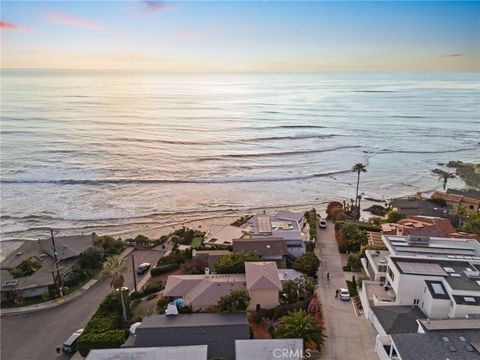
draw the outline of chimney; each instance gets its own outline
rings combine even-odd
[[[192,257],[195,257],[196,255],[196,249],[193,249],[192,252]]]
[[[205,270],[205,274],[206,276],[210,275],[210,271],[208,267],[206,267]]]

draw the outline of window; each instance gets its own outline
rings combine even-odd
[[[392,280],[393,282],[394,278],[394,275],[391,269],[392,268],[388,268],[388,273],[390,277]]]

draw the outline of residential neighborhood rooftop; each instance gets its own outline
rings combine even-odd
[[[275,262],[245,262],[245,272],[246,276],[247,288],[249,291],[254,290],[282,290],[281,282],[278,274],[278,270]]]
[[[427,318],[418,306],[372,306],[371,309],[379,322],[387,334],[412,333],[416,333],[418,329],[418,325],[417,320]]]
[[[195,326],[206,327],[213,326],[248,325],[248,321],[246,313],[195,313],[191,314],[182,314],[177,316],[153,315],[145,317],[141,324],[137,329],[150,328],[169,328],[190,327]]]
[[[176,346],[154,347],[123,348],[109,349],[91,349],[85,360],[187,360],[207,360],[208,346],[206,345],[195,345],[191,346]]]
[[[288,360],[301,360],[305,357],[302,356],[304,350],[303,343],[303,339],[262,339],[256,340],[252,339],[248,340],[235,340],[236,360],[274,360],[276,357],[281,358],[282,354],[288,354]]]

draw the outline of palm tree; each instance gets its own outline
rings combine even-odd
[[[355,195],[355,211],[357,216],[359,215],[358,200],[359,185],[360,179],[360,173],[362,172],[366,172],[366,164],[360,163],[355,163],[351,170],[352,172],[356,172],[357,174],[356,197]]]
[[[121,301],[123,316],[124,321],[128,320],[127,319],[126,307],[124,301],[123,292],[124,278],[122,272],[125,267],[125,261],[120,256],[116,255],[107,258],[104,264],[104,268],[106,276],[111,278],[111,286],[116,290],[120,292]]]
[[[302,309],[297,311],[291,312],[280,319],[280,323],[275,332],[275,337],[287,339],[290,338],[303,338],[304,343],[313,342],[317,344],[319,351],[323,346],[325,336],[323,333],[323,328],[317,325],[313,319],[308,313]]]
[[[443,181],[443,190],[445,191],[447,187],[447,184],[448,180],[452,179],[456,179],[456,175],[453,173],[443,170],[438,169],[440,170],[436,170],[436,172],[438,176],[438,182]]]

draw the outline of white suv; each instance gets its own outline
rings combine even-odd
[[[350,295],[348,290],[343,288],[342,288],[340,289],[339,290],[339,295],[341,300],[348,301],[350,300]]]

